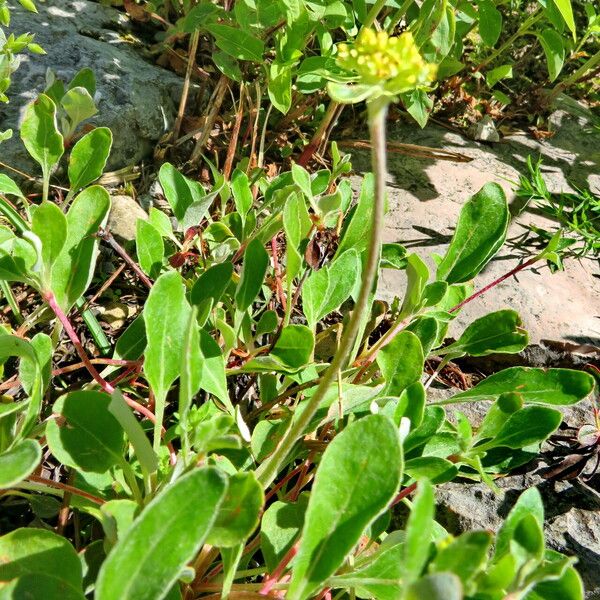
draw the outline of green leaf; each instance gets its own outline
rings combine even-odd
[[[417,483],[417,493],[413,502],[406,529],[406,538],[404,546],[403,559],[404,575],[405,581],[410,582],[417,580],[424,568],[429,555],[433,529],[435,505],[433,487],[426,478]]]
[[[583,583],[575,568],[569,567],[559,579],[544,581],[536,585],[531,593],[527,596],[527,600],[583,600],[585,595]]]
[[[481,571],[485,569],[489,550],[493,539],[491,533],[487,531],[469,531],[464,533],[447,545],[443,546],[438,552],[429,567],[430,572],[449,572],[458,576],[465,585]]]
[[[154,438],[154,448],[156,452],[160,442],[160,430],[163,420],[167,391],[180,374],[182,350],[190,309],[185,297],[183,282],[180,274],[175,271],[169,271],[158,278],[149,293],[143,312],[148,343],[144,355],[144,373],[156,396],[156,418]]]
[[[137,518],[124,537],[120,538],[109,554],[100,571],[96,585],[95,600],[137,600],[141,598],[150,598],[157,600],[163,599],[178,579],[184,566],[192,560],[202,545],[214,522],[226,491],[226,478],[216,469],[207,467],[194,470],[179,478],[151,501]]]
[[[308,499],[308,494],[301,494],[296,502],[288,502],[276,501],[267,508],[261,520],[261,550],[270,573],[274,570],[293,545],[303,526],[304,522]]]
[[[71,600],[75,598],[83,600],[82,583],[82,568],[80,559],[72,545],[63,537],[51,531],[39,528],[20,528],[0,537],[0,581],[16,584],[10,595],[1,597],[15,598],[55,598],[55,595],[47,596],[45,592],[52,593],[52,588],[62,591],[64,599]],[[26,578],[21,587],[34,592],[34,595],[17,595],[21,578]],[[37,581],[37,586],[32,585]],[[3,587],[3,592],[7,589]]]
[[[94,100],[87,89],[83,87],[71,87],[62,98],[60,103],[68,117],[69,123],[66,128],[63,121],[62,127],[67,139],[71,137],[80,123],[93,116],[98,112]]]
[[[407,286],[401,309],[401,315],[404,317],[417,313],[423,306],[426,300],[424,295],[429,277],[429,271],[426,264],[418,255],[413,253],[407,256],[406,261]]]
[[[79,139],[72,149],[69,161],[68,174],[71,190],[76,191],[88,185],[98,179],[102,174],[109,156],[112,145],[112,134],[111,130],[105,127],[98,127],[89,132]]]
[[[0,489],[7,489],[19,483],[28,477],[37,467],[40,463],[42,456],[41,447],[37,441],[30,439],[26,439],[20,441],[10,449],[0,454]],[[2,570],[0,566],[0,574]]]
[[[307,327],[303,325],[288,325],[282,329],[280,336],[270,354],[275,357],[287,366],[294,368],[302,368],[311,360],[314,347],[314,339],[312,331]]]
[[[242,221],[242,226],[244,226],[246,216],[253,204],[253,198],[249,180],[246,174],[241,170],[236,168],[231,177],[231,189],[236,209],[240,216]]]
[[[563,18],[567,26],[572,33],[574,41],[576,38],[576,27],[572,7],[571,0],[553,0],[555,4]]]
[[[306,280],[302,290],[303,308],[309,325],[314,328],[318,321],[338,308],[350,295],[360,277],[361,268],[360,257],[357,251],[351,248],[334,259],[332,263],[311,274]]]
[[[374,187],[374,178],[372,173],[367,173],[363,179],[360,194],[356,208],[350,217],[349,224],[345,226],[335,257],[340,256],[347,250],[353,248],[360,254],[366,249],[370,233],[372,218]]]
[[[405,247],[396,243],[384,243],[382,246],[381,260],[380,267],[400,270],[405,269],[407,264],[406,257],[407,252]]]
[[[230,283],[233,272],[233,264],[230,262],[223,262],[215,265],[206,270],[196,281],[192,288],[190,296],[191,305],[198,306],[207,299],[213,299],[213,307],[217,305]]]
[[[377,357],[377,362],[381,370],[386,383],[381,393],[382,396],[398,396],[409,386],[420,379],[423,372],[424,357],[422,347],[418,337],[410,331],[402,331],[388,344],[381,349]]]
[[[366,565],[359,564],[353,571],[329,578],[329,582],[335,588],[353,588],[358,598],[375,598],[379,600],[396,600],[402,597],[403,582],[402,545],[398,543],[390,546],[382,545],[379,550],[369,557]]]
[[[94,72],[90,67],[85,67],[77,72],[67,87],[67,89],[72,89],[78,87],[86,89],[92,98],[96,92],[96,81]]]
[[[254,301],[258,295],[262,286],[269,264],[269,256],[263,245],[258,239],[255,238],[249,242],[244,253],[244,259],[242,271],[240,279],[235,295],[235,300],[239,311],[246,311]]]
[[[340,83],[331,81],[327,83],[327,92],[333,101],[343,104],[352,104],[360,102],[367,99],[372,95],[374,89],[372,85],[364,84],[356,84]]]
[[[498,432],[495,437],[483,444],[476,446],[477,450],[487,450],[494,447],[506,447],[514,449],[523,448],[530,445],[540,443],[558,428],[562,420],[562,413],[554,409],[535,405],[526,407],[511,414]]]
[[[423,456],[405,460],[405,472],[411,479],[418,480],[426,478],[433,484],[441,484],[452,480],[458,475],[458,468],[451,462],[443,458],[436,456]]]
[[[0,279],[8,281],[17,281],[31,283],[32,279],[36,275],[35,271],[39,271],[41,267],[40,255],[36,246],[34,246],[34,242],[39,240],[31,237],[27,240],[16,237],[13,232],[6,227],[0,225]]]
[[[227,492],[220,507],[215,521],[206,542],[218,547],[233,547],[245,541],[257,527],[264,502],[264,493],[253,472],[240,472],[230,477]]]
[[[310,174],[308,172],[304,167],[294,162],[293,161],[291,169],[292,177],[294,182],[307,199],[312,199],[313,197]]]
[[[187,464],[189,448],[189,441],[188,432],[189,426],[188,417],[193,398],[200,388],[201,380],[201,374],[198,366],[202,360],[200,350],[200,341],[197,320],[197,310],[195,306],[190,312],[183,343],[181,358],[181,370],[179,390],[179,426],[181,431],[182,447],[184,464]]]
[[[164,255],[164,245],[161,233],[151,224],[146,220],[139,218],[136,225],[136,252],[140,266],[144,272],[151,278],[156,279],[159,275],[162,268]]]
[[[280,64],[274,61],[269,68],[268,92],[269,98],[275,108],[285,115],[290,109],[292,97],[292,67],[288,64]]]
[[[495,436],[513,413],[519,410],[523,407],[523,401],[521,396],[517,393],[507,393],[500,396],[489,409],[477,431],[476,440],[481,441]]]
[[[49,283],[52,267],[59,256],[67,238],[67,219],[59,207],[49,201],[45,201],[36,208],[32,218],[31,229],[38,237],[42,244],[42,249],[41,256],[43,265],[45,282]]]
[[[504,79],[508,79],[513,77],[513,64],[504,64],[488,71],[486,75],[486,79],[487,85],[491,88],[499,81]]]
[[[434,573],[436,574],[427,575],[410,585],[405,594],[403,600],[463,600],[463,592],[460,579],[452,573]]]
[[[200,350],[202,358],[199,368],[200,388],[214,395],[220,400],[231,415],[235,412],[228,393],[225,370],[225,360],[221,349],[217,343],[206,330],[200,328]]]
[[[85,471],[103,473],[122,462],[124,447],[124,432],[120,424],[110,412],[108,408],[111,398],[107,394],[91,391],[75,391],[67,394],[58,399],[53,406],[53,412],[59,416],[48,421],[46,428],[46,434],[48,445],[55,457],[63,464]]]
[[[25,198],[19,187],[11,178],[4,174],[0,172],[0,193],[6,195],[12,195],[21,198]]]
[[[142,356],[147,344],[144,319],[143,314],[136,317],[120,336],[116,343],[114,357],[115,359],[136,360]]]
[[[135,417],[130,407],[127,405],[121,392],[117,389],[112,394],[108,409],[126,433],[135,453],[142,470],[149,474],[154,473],[158,468],[158,460],[146,435],[142,427]]]
[[[528,345],[528,334],[521,328],[522,322],[516,311],[506,309],[484,315],[469,325],[457,341],[437,352],[439,354],[482,356],[495,353],[516,353],[521,351]]]
[[[220,51],[213,52],[211,57],[213,62],[222,73],[234,81],[238,82],[242,82],[242,73],[238,61],[227,53]]]
[[[40,332],[31,338],[30,345],[34,351],[36,360],[33,360],[31,356],[26,355],[22,355],[19,367],[19,378],[25,392],[30,396],[34,395],[39,392],[40,381],[36,378],[41,375],[41,390],[46,390],[50,382],[52,370],[52,357],[54,350],[51,337],[44,333]]]
[[[164,163],[161,167],[159,173],[159,180],[166,198],[177,220],[182,221],[188,208],[195,202],[201,200],[205,195],[204,191],[200,184],[187,178],[182,174],[170,163]]]
[[[71,308],[78,298],[83,295],[90,283],[94,272],[99,243],[96,235],[100,227],[104,225],[107,219],[110,206],[110,198],[106,190],[96,185],[85,189],[76,197],[67,214],[67,237],[61,252],[54,264],[52,271],[52,289],[61,308],[66,311]]]
[[[57,579],[52,575],[45,573],[26,573],[11,581],[2,587],[2,600],[20,600],[32,598],[42,598],[45,600],[84,600],[86,598],[81,590],[70,586],[63,581]]]
[[[319,465],[310,498],[298,553],[294,561],[294,569],[287,595],[288,600],[303,600],[315,592],[336,570],[358,542],[363,531],[386,509],[398,490],[402,468],[402,452],[397,429],[390,420],[380,415],[369,415],[351,424],[328,445]]]
[[[584,372],[566,369],[551,369],[516,367],[511,367],[490,376],[472,388],[456,395],[449,399],[448,403],[472,401],[494,400],[502,394],[516,392],[523,398],[524,403],[531,403],[568,406],[574,404],[585,398],[594,388],[594,380],[592,376]]]
[[[21,127],[20,134],[27,151],[32,157],[41,166],[44,179],[48,180],[53,167],[57,164],[64,152],[63,139],[57,128],[56,117],[56,107],[53,101],[43,93],[38,98],[26,107]]]
[[[31,0],[19,0],[19,2],[24,8],[30,12],[36,13],[38,12],[34,2]]]
[[[479,18],[479,33],[485,45],[492,48],[498,40],[502,30],[502,14],[498,10],[492,0],[478,0]]]
[[[209,31],[215,38],[216,45],[222,50],[236,59],[253,61],[258,63],[262,62],[265,49],[263,42],[259,39],[242,30],[221,24],[212,23],[205,26],[205,29]]]
[[[525,516],[532,515],[537,521],[540,526],[543,527],[544,519],[544,508],[541,496],[537,488],[533,487],[522,493],[515,504],[510,511],[497,534],[495,548],[495,561],[510,551],[510,543],[514,536],[517,527],[520,522]]]
[[[506,198],[503,190],[498,184],[488,183],[464,205],[460,214],[456,229],[447,252],[438,266],[437,273],[437,280],[446,280],[449,284],[465,282],[476,276],[489,261],[503,244],[506,234],[509,218],[509,212]]]
[[[401,95],[402,101],[407,111],[415,120],[421,128],[424,128],[427,122],[434,103],[425,90],[421,89],[416,89]]]
[[[552,29],[546,28],[536,35],[539,40],[545,53],[550,82],[555,81],[563,67],[565,59],[565,47],[561,35]]]

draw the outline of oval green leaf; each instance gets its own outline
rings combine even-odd
[[[34,471],[41,461],[42,454],[40,444],[36,441],[31,439],[27,439],[19,442],[12,448],[0,454],[0,489],[7,489],[17,484],[25,479]]]
[[[477,275],[495,254],[504,242],[509,220],[509,212],[506,197],[503,190],[498,184],[488,183],[465,204],[461,211],[456,229],[447,252],[438,266],[437,273],[438,280],[446,280],[449,284],[465,282]]]
[[[370,415],[351,424],[330,443],[321,460],[312,490],[298,554],[294,561],[294,570],[287,596],[288,600],[301,600],[310,596],[334,573],[357,543],[366,527],[386,509],[398,490],[402,468],[402,452],[398,432],[391,420],[380,415]]]
[[[43,576],[36,591],[36,596],[21,596],[21,598],[34,597],[47,597],[43,592],[50,578],[55,588],[62,589],[66,592],[65,598],[82,598],[82,571],[81,562],[74,548],[65,538],[45,529],[35,528],[20,528],[7,534],[0,538],[0,581],[5,582],[31,576]],[[17,582],[15,589],[19,587]]]
[[[101,392],[89,391],[77,391],[66,394],[56,401],[52,411],[59,416],[47,422],[46,430],[47,442],[54,456],[63,464],[85,471],[103,473],[123,460],[124,442],[124,430],[109,410],[110,396]]]
[[[567,406],[574,404],[585,398],[594,388],[594,377],[584,372],[566,369],[550,369],[519,367],[512,367],[494,374],[484,380],[472,388],[456,395],[443,403],[452,403],[470,401],[494,400],[502,394],[514,392],[519,394],[525,403],[530,403]]]
[[[98,127],[89,132],[85,135],[74,145],[69,159],[68,174],[71,190],[76,191],[84,187],[97,180],[102,174],[109,156],[112,144],[112,133],[110,129],[106,127]]]
[[[201,468],[193,471],[183,476],[150,502],[128,530],[127,535],[119,539],[101,568],[96,585],[95,600],[137,600],[141,598],[160,600],[166,596],[188,562],[194,557],[206,538],[215,519],[224,496],[227,483],[225,477],[216,468]]]

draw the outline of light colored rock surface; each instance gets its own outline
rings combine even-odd
[[[146,61],[134,47],[126,36],[130,26],[126,16],[112,8],[87,0],[52,0],[46,3],[38,3],[39,15],[32,15],[15,2],[12,11],[10,32],[20,33],[27,32],[35,33],[35,39],[48,53],[44,56],[25,55],[22,64],[13,76],[13,82],[8,92],[11,102],[0,106],[0,129],[13,128],[15,132],[13,139],[2,144],[1,153],[12,165],[31,170],[37,176],[38,168],[33,168],[18,135],[19,123],[24,106],[45,88],[45,75],[47,67],[53,69],[61,79],[68,80],[84,66],[94,70],[97,82],[99,112],[90,122],[109,127],[113,131],[114,143],[107,169],[111,170],[138,163],[151,154],[155,143],[169,127],[172,121],[182,81],[173,74]]]
[[[148,219],[148,215],[140,205],[132,197],[125,195],[115,195],[111,197],[111,210],[109,216],[107,227],[110,233],[118,240],[122,242],[126,242],[135,240],[137,223],[138,219]]]
[[[556,136],[541,142],[524,135],[512,136],[497,144],[484,144],[468,140],[457,134],[431,124],[423,132],[411,125],[390,125],[388,133],[390,140],[450,150],[474,158],[468,163],[426,160],[394,154],[389,159],[388,190],[390,211],[386,219],[385,241],[402,243],[425,259],[433,269],[431,253],[443,253],[450,238],[461,208],[467,199],[487,182],[494,181],[502,185],[508,195],[511,208],[515,207],[513,188],[520,172],[526,172],[527,155],[543,157],[543,171],[551,191],[568,191],[567,181],[577,186],[590,186],[593,191],[600,193],[600,133],[591,129],[585,118],[573,116],[561,111],[552,116],[551,121],[557,128]],[[509,279],[466,307],[454,323],[449,335],[455,335],[476,318],[493,310],[512,308],[519,312],[533,343],[545,339],[563,339],[600,345],[600,269],[597,260],[568,260],[564,272],[553,274],[545,267],[520,273],[517,280]],[[523,252],[508,242],[475,281],[477,289],[496,279],[518,264]],[[385,300],[404,293],[405,272],[385,270],[378,292]],[[524,233],[523,223],[556,225],[526,210],[511,223],[507,241],[514,240]],[[358,171],[369,169],[367,152],[354,152],[353,165]],[[356,176],[355,185],[360,185],[360,178]]]

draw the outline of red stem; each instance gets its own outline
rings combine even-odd
[[[115,391],[114,387],[102,377],[93,364],[82,345],[77,334],[67,316],[58,304],[52,291],[47,291],[43,293],[43,298],[48,304],[55,314],[61,323],[74,346],[80,358],[93,378],[107,394],[111,394]],[[156,422],[156,417],[149,409],[125,395],[122,395],[129,406],[147,418],[154,423]],[[175,464],[176,460],[176,454],[171,444],[167,444],[169,449],[171,460],[171,464]],[[165,431],[163,426],[162,432],[164,435]]]
[[[32,482],[41,484],[61,490],[87,499],[97,504],[101,505],[105,503],[105,500],[77,488],[73,486],[34,475],[30,475],[27,479]]]
[[[362,360],[362,365],[352,383],[358,383],[362,378],[371,364],[373,363],[380,349],[389,344],[395,337],[401,331],[409,324],[410,320],[404,320],[394,325],[393,329],[390,333],[386,334],[386,339],[382,340],[380,344],[375,344],[366,358]],[[448,310],[449,313],[454,313],[470,302],[509,278],[533,264],[539,260],[539,256],[535,256],[512,269],[500,277],[476,292],[455,306]]]
[[[536,256],[517,266],[502,276],[481,289],[475,292],[470,296],[449,310],[448,312],[452,313],[457,311],[470,302],[504,281],[514,275],[535,263],[540,257]]]
[[[298,552],[299,542],[296,542],[289,550],[282,559],[281,561],[270,576],[266,576],[263,582],[263,586],[258,594],[265,595],[269,595],[270,592],[274,585],[276,585],[282,576],[288,565]]]
[[[417,483],[416,482],[400,491],[390,505],[390,508],[398,503],[403,499],[415,491],[417,487]]]

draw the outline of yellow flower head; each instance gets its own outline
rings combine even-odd
[[[353,46],[343,43],[338,45],[337,64],[347,70],[357,72],[359,77],[358,83],[380,87],[386,92],[392,95],[403,93],[434,81],[437,65],[427,63],[421,56],[411,33],[406,32],[396,37],[391,37],[384,31],[376,32],[371,29],[362,29]]]

